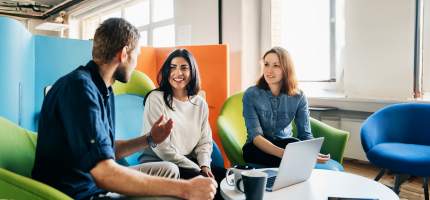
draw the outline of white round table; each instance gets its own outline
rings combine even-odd
[[[326,170],[314,169],[311,176],[307,181],[300,183],[272,192],[265,192],[264,199],[271,200],[281,199],[302,200],[326,200],[330,197],[343,197],[366,198],[377,198],[380,200],[399,200],[399,197],[388,187],[378,182],[364,177],[349,173]],[[225,200],[244,200],[245,196],[243,193],[235,191],[233,186],[227,185],[225,178],[221,183],[221,194]]]

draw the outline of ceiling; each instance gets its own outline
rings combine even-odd
[[[15,16],[17,17],[28,18],[45,19],[59,12],[79,3],[85,0],[0,0],[0,14],[5,15]]]

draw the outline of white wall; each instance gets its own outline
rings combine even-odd
[[[175,16],[176,42],[177,45],[197,45],[218,44],[218,0],[174,0],[175,8],[174,7]]]
[[[242,77],[241,84],[241,89],[243,92],[247,88],[255,84],[257,79],[260,75],[260,66],[259,62],[261,57],[260,52],[261,24],[261,15],[262,11],[261,8],[262,4],[261,0],[243,0],[242,3],[242,34],[241,36],[243,44],[242,45],[242,54],[241,77]]]
[[[45,35],[59,37],[61,36],[61,33],[58,31],[53,31],[37,30],[36,27],[37,26],[40,24],[45,22],[44,20],[34,19],[27,19],[26,22],[27,28],[32,34],[37,35]]]
[[[241,70],[242,62],[242,43],[243,45],[242,36],[243,32],[242,27],[242,0],[223,0],[223,21],[222,19],[223,27],[223,43],[229,45],[230,55],[229,54],[230,66],[230,94],[233,94],[241,90],[242,76]]]
[[[223,0],[223,17],[223,43],[229,45],[229,68],[230,84],[229,88],[230,94],[242,91],[254,83],[260,72],[259,68],[260,46],[260,36],[261,0]],[[177,45],[218,44],[218,0],[175,0],[175,14],[176,36]]]
[[[244,90],[255,83],[256,79],[260,73],[259,59],[261,56],[260,40],[261,42],[261,12],[262,0],[223,0],[223,43],[229,45],[230,49],[230,95]]]
[[[401,99],[405,100],[412,97],[413,87],[414,21],[415,3],[411,0],[346,0],[345,22],[346,36],[344,57],[342,65],[344,66],[344,85],[345,95],[349,98],[392,99]]]
[[[60,32],[54,31],[49,31],[39,30],[35,29],[36,26],[46,21],[42,20],[36,19],[31,19],[16,17],[5,15],[0,14],[0,16],[4,16],[10,18],[12,18],[20,22],[26,27],[28,31],[34,35],[44,35],[60,37]]]
[[[415,1],[411,0],[343,0],[345,8],[344,14],[344,21],[336,22],[343,24],[345,32],[342,36],[339,54],[340,65],[343,69],[343,75],[338,73],[337,80],[341,87],[336,87],[337,97],[309,98],[310,105],[323,105],[337,107],[341,109],[373,112],[389,104],[402,102],[412,98],[413,88],[413,81],[415,10]],[[345,152],[345,157],[363,160],[367,160],[362,149],[360,134],[360,129],[364,119],[357,119],[341,116],[337,119],[321,120],[351,133]]]
[[[364,119],[355,118],[341,117],[333,117],[325,116],[327,117],[322,116],[320,120],[325,123],[333,127],[343,130],[347,130],[350,134],[349,139],[347,142],[346,148],[345,150],[344,157],[349,158],[365,161],[367,161],[367,159],[364,151],[362,147],[361,140],[360,132],[361,126],[364,120]]]

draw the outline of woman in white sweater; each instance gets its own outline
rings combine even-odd
[[[188,179],[200,175],[202,175],[222,180],[226,170],[211,166],[211,158],[213,143],[208,117],[209,115],[208,106],[204,98],[198,95],[200,88],[200,81],[198,68],[195,60],[191,53],[184,49],[177,49],[170,54],[160,69],[157,80],[159,87],[148,94],[145,99],[143,133],[148,133],[149,129],[161,115],[165,115],[165,119],[173,119],[173,127],[170,136],[162,143],[145,150],[141,157],[141,161],[149,162],[152,161],[169,161],[179,166],[181,178]]]

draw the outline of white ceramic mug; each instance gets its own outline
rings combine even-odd
[[[227,169],[226,174],[226,183],[231,186],[234,186],[236,191],[239,191],[237,184],[236,184],[239,179],[241,179],[241,173],[245,171],[247,171],[252,169],[254,169],[250,167],[245,165],[235,165],[234,167]],[[242,187],[243,189],[243,183],[241,183]],[[234,174],[233,176],[229,176],[232,174]]]

